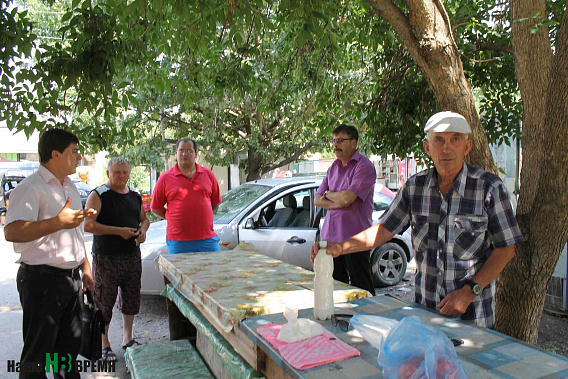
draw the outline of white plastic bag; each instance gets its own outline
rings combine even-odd
[[[325,330],[322,325],[308,319],[297,319],[297,309],[289,308],[285,308],[284,315],[288,322],[280,330],[277,339],[286,343],[290,343],[306,339],[323,334]]]
[[[398,324],[399,321],[383,317],[368,315],[356,315],[351,318],[350,323],[364,338],[368,342],[374,347],[380,351],[388,334],[392,328]]]

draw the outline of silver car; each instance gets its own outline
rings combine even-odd
[[[315,193],[323,178],[293,177],[295,178],[263,179],[246,183],[227,192],[214,215],[214,229],[220,238],[221,250],[231,250],[241,242],[251,243],[263,254],[309,270],[314,269],[310,259],[310,249],[325,218],[325,210],[314,206]],[[379,287],[397,284],[405,275],[407,264],[413,257],[409,230],[401,235],[396,235],[391,241],[372,251],[371,259],[374,283]],[[142,244],[143,267],[142,292],[148,294],[159,293],[163,285],[161,276],[154,266],[153,261],[158,254],[167,253],[165,245],[165,228],[166,220],[151,224],[146,243]],[[372,217],[374,224],[392,201],[395,195],[378,182],[375,187],[374,198],[375,207]]]

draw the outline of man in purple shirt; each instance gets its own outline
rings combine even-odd
[[[315,205],[328,210],[321,233],[322,240],[334,242],[340,242],[370,227],[372,222],[374,184],[376,179],[376,172],[373,163],[357,150],[358,132],[354,126],[341,124],[332,131],[334,150],[337,158],[328,170],[326,175],[316,194]],[[334,259],[334,269],[333,278],[369,291],[373,295],[375,294],[370,263],[370,249],[353,254],[342,255]]]

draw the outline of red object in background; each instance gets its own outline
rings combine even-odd
[[[278,171],[274,176],[274,178],[288,178],[293,176],[291,171],[289,170],[280,170],[282,171]]]
[[[150,211],[151,197],[151,195],[147,194],[142,194],[142,200],[143,206],[145,211]]]
[[[409,177],[408,172],[408,162],[406,158],[405,158],[399,161],[399,188],[402,187],[408,178]]]
[[[398,168],[399,178],[399,188],[403,186],[407,179],[416,173],[416,161],[412,159],[408,158],[405,158],[399,161],[399,163]]]
[[[396,194],[394,193],[389,189],[386,186],[382,186],[381,190],[379,192],[393,199],[396,197]]]

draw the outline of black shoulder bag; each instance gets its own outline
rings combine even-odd
[[[102,334],[104,334],[105,326],[102,311],[95,307],[92,295],[90,291],[87,289],[83,296],[82,306],[81,325],[82,340],[79,354],[92,361],[100,359],[102,356]],[[86,295],[87,301],[86,303],[84,299]]]

